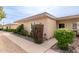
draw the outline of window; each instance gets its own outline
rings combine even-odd
[[[77,23],[73,23],[73,24],[72,28],[75,29],[77,29]]]
[[[65,28],[65,24],[59,24],[59,28]]]

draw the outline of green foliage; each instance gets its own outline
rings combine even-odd
[[[0,20],[1,20],[6,17],[5,13],[3,9],[4,8],[0,6]]]
[[[14,32],[25,36],[29,34],[28,33],[24,28],[24,25],[22,23],[21,26],[20,24]]]
[[[9,29],[7,26],[5,30],[4,28],[3,31],[12,32],[16,31],[14,30],[16,29]]]
[[[16,30],[14,29],[9,29],[6,31],[10,32],[14,32]]]
[[[32,33],[31,31],[28,35],[28,37],[32,37]]]
[[[6,15],[3,9],[4,8],[0,6],[0,21],[4,18],[6,18]],[[4,24],[3,23],[3,25],[4,25]]]
[[[58,47],[62,49],[68,49],[68,44],[72,43],[75,36],[75,32],[71,31],[73,30],[63,29],[57,29],[55,32],[55,37],[58,41]]]

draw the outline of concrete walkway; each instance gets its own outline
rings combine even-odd
[[[10,33],[5,32],[1,33],[4,35],[10,40],[19,46],[27,52],[30,53],[44,53],[48,52],[46,53],[50,52],[50,47],[51,47],[57,42],[54,38],[44,42],[43,44],[35,44],[35,43],[22,38],[16,36]],[[51,52],[56,52],[52,50],[51,50]]]
[[[21,53],[24,52],[22,53],[26,52],[20,47],[7,38],[6,36],[2,35],[2,33],[0,33],[0,53]]]

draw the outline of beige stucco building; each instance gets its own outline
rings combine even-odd
[[[2,29],[3,25],[0,24],[0,29]]]
[[[9,29],[15,29],[21,24],[17,23],[10,23],[12,24],[7,24],[3,26],[4,29],[8,28]]]
[[[23,24],[24,24],[24,27],[30,34],[31,30],[31,24],[40,24],[40,23],[44,25],[44,30],[43,34],[46,34],[46,38],[49,39],[53,37],[54,35],[54,31],[58,28],[66,28],[70,29],[77,30],[79,29],[79,15],[75,15],[63,17],[57,18],[54,16],[53,16],[46,12],[39,14],[28,17],[17,21],[12,24],[8,24],[5,26],[8,26],[12,29],[16,29],[18,25]]]
[[[56,31],[56,22],[55,17],[45,12],[46,13],[43,13],[36,15],[26,18],[23,19],[15,22],[15,23],[24,24],[24,27],[30,34],[31,30],[31,24],[40,24],[40,23],[44,25],[44,29],[42,30],[44,30],[43,34],[46,34],[46,38],[48,39],[52,37],[54,34],[55,29]]]

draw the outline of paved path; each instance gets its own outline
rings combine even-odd
[[[2,32],[2,35],[3,37],[2,37],[4,40],[7,40],[5,41],[5,45],[6,47],[5,48],[7,49],[5,51],[7,51],[7,52],[14,52],[15,51],[15,52],[27,52],[27,53],[50,53],[50,52],[53,53],[54,52],[55,53],[55,51],[52,50],[50,50],[50,47],[51,47],[57,42],[55,39],[50,39],[50,40],[46,41],[43,44],[35,44],[34,42],[29,41],[27,39],[24,39],[10,33],[7,33],[7,32]],[[9,47],[8,49],[7,47]],[[11,50],[9,48],[11,48]],[[7,42],[7,41],[9,41]],[[12,45],[14,45],[12,46]],[[1,33],[1,32],[0,32]],[[6,38],[7,38],[7,39]],[[6,45],[7,44],[7,45]],[[9,51],[10,50],[10,51]]]
[[[14,43],[5,36],[1,33],[3,32],[0,32],[0,54],[1,52],[4,53],[2,52],[13,53],[17,53],[22,52],[20,53],[25,52],[23,49]]]
[[[55,39],[51,39],[47,41],[46,41],[42,44],[36,44],[33,42],[29,41],[26,39],[21,38],[17,36],[10,33],[3,33],[5,36],[9,38],[9,40],[10,40],[19,46],[27,52],[30,53],[47,53],[45,52],[51,48],[49,47],[52,47],[57,41]]]

